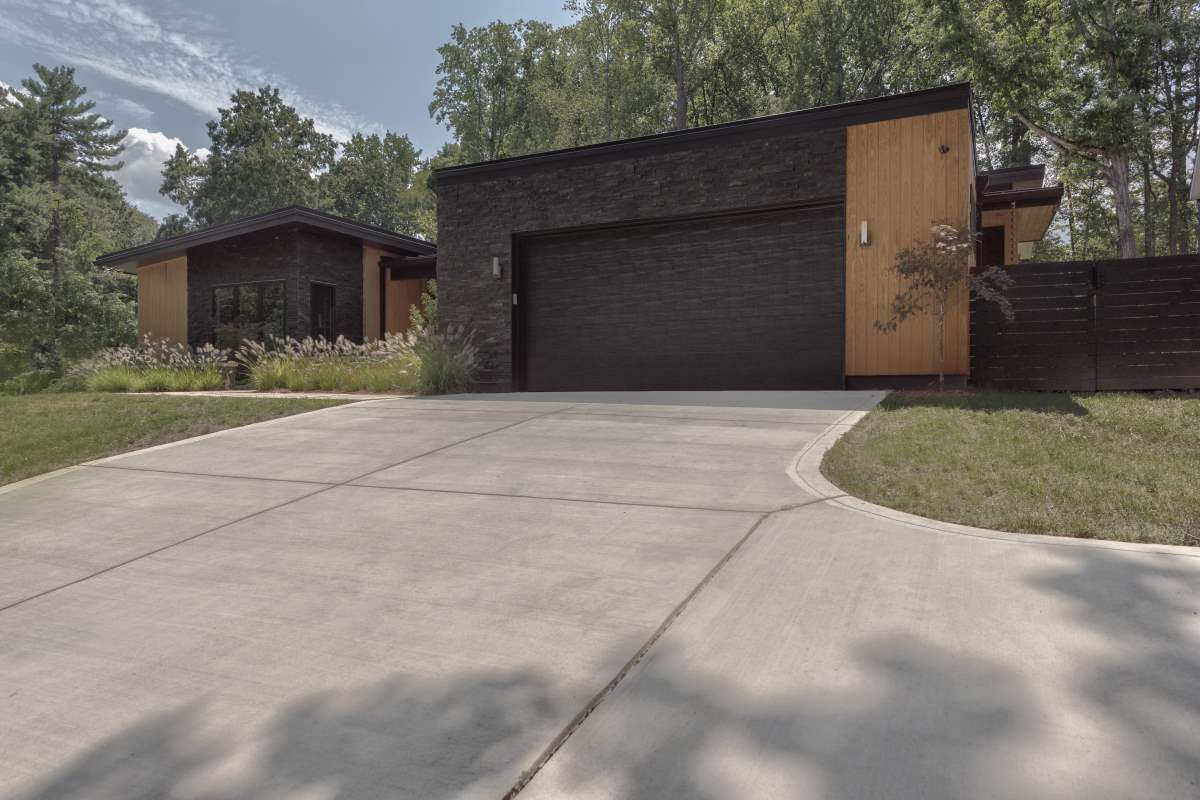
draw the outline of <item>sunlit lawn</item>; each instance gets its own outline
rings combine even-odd
[[[1145,542],[1200,545],[1200,394],[1067,394],[978,391],[971,393],[893,393],[833,447],[821,467],[826,476],[845,491],[874,503],[941,520],[1010,531]]]
[[[338,400],[282,398],[182,397],[140,395],[67,393],[0,396],[0,484],[8,483],[58,468],[122,452],[216,431],[222,429],[339,404]]]

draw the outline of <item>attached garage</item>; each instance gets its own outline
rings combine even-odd
[[[973,217],[975,177],[969,86],[960,85],[605,143],[436,170],[439,238],[437,270],[440,321],[476,331],[482,363],[480,386],[496,390],[835,389],[924,379],[937,372],[936,324],[929,317],[908,320],[892,333],[877,328],[902,285],[891,268],[899,251],[929,237],[934,220],[965,226]],[[965,291],[951,300],[944,336],[947,372],[962,379],[967,371],[967,299]]]
[[[544,233],[519,237],[516,249],[518,381],[528,390],[771,389],[827,388],[841,385],[843,353],[842,205],[822,205]]]

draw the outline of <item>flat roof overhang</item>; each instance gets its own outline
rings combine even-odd
[[[689,146],[712,139],[734,136],[768,135],[794,131],[817,130],[934,113],[970,107],[971,100],[970,83],[960,83],[900,94],[817,107],[650,135],[442,168],[433,171],[435,187],[544,168],[551,165],[630,157],[640,153],[664,147]]]
[[[386,270],[391,280],[407,280],[418,279],[427,280],[436,278],[436,255],[427,255],[423,256],[410,256],[384,257],[380,259],[380,268]]]
[[[985,191],[980,201],[980,212],[1013,210],[1016,214],[1016,237],[1019,242],[1039,242],[1046,234],[1061,201],[1063,190],[1061,186],[1006,190],[989,192]]]
[[[301,206],[290,206],[227,223],[106,254],[96,259],[95,266],[110,267],[132,272],[139,266],[185,255],[189,248],[276,227],[296,225],[343,235],[391,250],[419,255],[436,254],[436,245],[419,239]]]

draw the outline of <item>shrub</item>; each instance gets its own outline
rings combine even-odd
[[[389,335],[383,340],[357,344],[341,337],[332,342],[319,338],[296,339],[271,337],[266,343],[245,342],[236,354],[236,359],[246,370],[252,387],[262,391],[285,389],[295,391],[416,391],[415,371],[411,367],[411,357],[404,345],[403,337]]]
[[[444,332],[427,329],[419,331],[407,339],[407,345],[413,355],[418,372],[417,383],[422,394],[443,394],[470,391],[475,387],[475,374],[478,364],[478,352],[473,340],[473,334],[465,332],[460,328],[451,328]]]
[[[326,391],[419,392],[424,394],[463,391],[473,388],[478,354],[471,336],[457,329],[442,334],[423,328],[407,335],[388,334],[384,339],[357,344],[340,337],[333,343],[323,339],[270,338],[266,343],[246,342],[236,353],[236,360],[245,368],[252,386],[258,390]]]
[[[60,382],[63,389],[82,388],[98,392],[198,391],[223,388],[221,365],[229,360],[231,352],[208,345],[193,349],[164,340],[154,340],[148,337],[138,347],[119,347],[106,350],[71,368]]]
[[[29,394],[36,393],[46,390],[56,379],[56,373],[51,370],[31,370],[16,375],[0,383],[0,393],[7,394]]]
[[[111,366],[98,369],[86,377],[84,385],[87,390],[95,392],[126,392],[131,390],[138,378],[137,372],[131,367]]]

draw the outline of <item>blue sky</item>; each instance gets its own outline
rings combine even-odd
[[[430,118],[427,109],[436,80],[437,48],[448,39],[452,24],[480,25],[495,19],[541,19],[561,25],[571,19],[559,0],[388,2],[384,0],[163,0],[0,0],[0,82],[12,85],[31,74],[32,63],[72,65],[102,114],[129,132],[124,168],[116,174],[137,206],[158,217],[174,209],[157,192],[160,164],[179,140],[191,150],[205,147],[205,124],[235,88],[252,88],[268,83],[280,87],[285,98],[324,130],[344,139],[356,131],[405,133],[428,155],[450,136]]]

